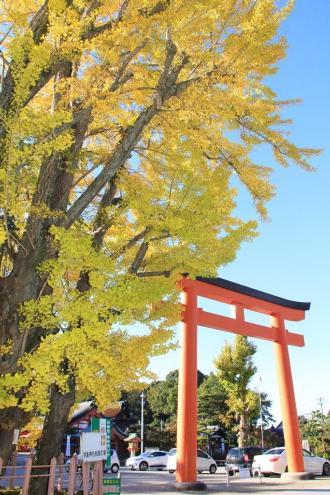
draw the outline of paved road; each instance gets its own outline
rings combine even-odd
[[[198,475],[198,480],[205,482],[208,488],[208,493],[215,495],[219,494],[228,493],[232,495],[240,494],[247,495],[253,494],[266,495],[324,495],[330,493],[330,478],[319,477],[315,480],[285,483],[279,478],[263,478],[261,484],[259,478],[254,478],[242,480],[235,477],[231,479],[229,486],[227,486],[227,478],[223,468],[218,468],[218,472],[214,475],[206,474]],[[135,471],[129,471],[125,468],[121,468],[122,490],[122,494],[129,494],[133,495],[144,494],[156,495],[176,493],[169,488],[168,484],[175,481],[175,474],[172,475],[165,471],[149,471],[145,472]]]
[[[198,475],[198,480],[202,481],[207,484],[209,494],[216,495],[224,494],[239,495],[250,495],[254,494],[261,495],[324,495],[330,493],[330,478],[319,477],[315,480],[285,483],[279,478],[263,478],[261,484],[259,478],[254,478],[242,480],[236,477],[230,477],[229,487],[227,484],[227,477],[224,468],[218,468],[217,474],[212,475],[207,473]],[[170,474],[166,471],[132,471],[122,467],[120,472],[122,483],[122,494],[137,495],[145,494],[154,495],[165,495],[174,494],[178,495],[178,492],[172,491],[169,487],[169,483],[175,482],[175,474]],[[20,475],[23,470],[21,466],[16,473]],[[19,485],[18,480],[16,480],[15,485]],[[3,481],[0,485],[4,485]]]

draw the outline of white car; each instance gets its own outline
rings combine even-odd
[[[104,470],[106,472],[110,470],[112,473],[116,473],[119,471],[120,467],[120,462],[116,450],[112,449],[111,450],[111,466],[110,466],[106,464],[105,463]]]
[[[265,476],[269,476],[272,474],[281,474],[288,471],[285,447],[280,447],[276,448],[273,448],[267,451],[262,455],[258,455],[254,456],[254,460],[252,466],[252,470],[254,475],[258,474],[259,472]],[[318,457],[304,449],[303,448],[304,463],[305,471],[326,476],[330,476],[330,461],[324,458]]]
[[[168,456],[168,452],[164,451],[147,451],[140,455],[128,458],[126,462],[126,466],[133,470],[140,469],[138,470],[145,471],[151,468],[155,468],[159,470],[166,469]]]
[[[208,471],[212,474],[216,473],[217,469],[216,461],[205,452],[199,449],[197,451],[197,469],[198,473],[202,473],[204,471]],[[169,473],[174,473],[176,470],[177,454],[177,450],[178,449],[174,448],[170,450],[168,457],[167,466]]]

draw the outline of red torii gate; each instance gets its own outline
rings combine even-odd
[[[177,466],[175,487],[179,490],[191,489],[203,491],[206,487],[204,483],[197,482],[196,473],[197,427],[197,325],[248,336],[273,341],[274,345],[284,434],[289,473],[299,473],[303,476],[304,464],[299,426],[288,349],[288,345],[304,346],[304,336],[285,330],[284,320],[299,321],[305,319],[305,311],[310,309],[310,303],[294,302],[220,278],[211,278],[197,277],[195,281],[184,277],[180,283],[183,291],[184,299],[181,351],[179,374],[177,435]],[[235,314],[232,318],[207,312],[197,307],[197,296],[200,296],[233,306]],[[269,315],[271,319],[271,327],[248,322],[244,318],[244,309]]]

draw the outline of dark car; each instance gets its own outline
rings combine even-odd
[[[265,450],[264,448],[253,446],[248,447],[244,447],[240,448],[239,447],[231,448],[228,452],[226,459],[225,466],[229,474],[232,475],[239,471],[240,468],[249,468],[251,469],[254,456],[257,455],[263,454]]]

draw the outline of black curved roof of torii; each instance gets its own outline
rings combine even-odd
[[[219,287],[243,294],[254,298],[259,299],[288,308],[306,311],[310,309],[310,302],[300,302],[288,300],[271,294],[248,287],[222,278],[212,278],[197,276],[196,280],[201,282]]]

